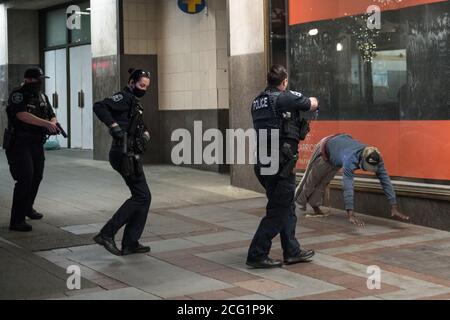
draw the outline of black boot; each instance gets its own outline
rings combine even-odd
[[[289,257],[284,259],[284,264],[289,265],[290,265],[303,262],[309,262],[309,259],[314,256],[315,252],[312,250],[302,250],[295,256]]]
[[[112,254],[117,256],[121,256],[122,255],[120,250],[118,249],[114,240],[114,238],[105,237],[105,236],[100,233],[94,237],[93,240],[98,244],[102,246],[104,246],[104,248]]]
[[[268,258],[265,259],[260,261],[253,261],[247,260],[246,265],[253,268],[263,269],[274,268],[278,268],[282,266],[282,262],[281,261],[272,259],[268,257]]]
[[[144,246],[140,244],[137,245],[139,246],[134,247],[130,247],[124,246],[122,249],[122,255],[139,254],[147,253],[151,251],[151,248],[148,246]]]
[[[43,214],[37,212],[36,210],[32,209],[32,212],[27,215],[28,218],[32,220],[41,220],[43,218]]]

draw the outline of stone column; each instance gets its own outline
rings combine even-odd
[[[265,25],[265,7],[264,0],[229,0],[230,34],[230,128],[235,129],[241,128],[245,130],[253,127],[250,110],[250,106],[254,97],[265,88],[266,78]],[[236,186],[254,190],[261,191],[261,187],[254,174],[252,165],[231,165],[231,183]]]
[[[120,89],[120,75],[119,60],[118,56],[120,52],[119,47],[119,16],[118,0],[97,0],[91,2],[91,33],[92,55],[93,89],[93,98],[94,102],[111,95]],[[111,142],[111,138],[105,125],[94,116],[94,159],[99,160],[107,160]]]

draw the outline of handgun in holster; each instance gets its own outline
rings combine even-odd
[[[142,162],[139,155],[135,154],[130,155],[124,156],[122,166],[122,174],[126,177],[135,176],[139,176],[144,173],[143,172],[143,167]]]
[[[128,133],[124,133],[123,148],[122,152],[124,155],[122,165],[122,173],[125,177],[136,176],[140,176],[143,172],[143,165],[141,159],[139,155],[134,153],[135,152],[130,152],[129,142],[130,142],[129,138]]]
[[[291,148],[290,144],[286,143],[285,142],[281,148],[280,160],[280,170],[278,175],[283,178],[287,178],[291,176],[296,165],[298,159],[298,155],[293,152]]]
[[[12,145],[13,138],[14,134],[13,135],[14,131],[12,128],[5,128],[3,139],[3,148],[4,150],[8,150]]]

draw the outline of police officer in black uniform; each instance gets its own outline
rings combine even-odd
[[[8,127],[5,131],[4,140],[4,146],[12,177],[16,181],[14,190],[10,224],[10,230],[26,232],[32,230],[32,226],[25,222],[26,217],[35,220],[43,219],[43,215],[34,210],[33,206],[43,174],[45,157],[43,145],[48,134],[57,134],[59,131],[55,114],[47,96],[41,90],[43,79],[46,78],[40,68],[36,67],[25,70],[24,83],[10,94],[7,107]]]
[[[118,210],[102,229],[100,233],[93,240],[115,255],[127,255],[137,253],[146,253],[150,251],[150,247],[141,245],[138,241],[142,234],[145,226],[151,202],[151,194],[144,174],[140,155],[144,153],[146,144],[150,141],[150,136],[143,122],[142,114],[143,109],[139,101],[145,94],[150,84],[150,74],[143,70],[129,69],[130,74],[128,86],[111,97],[95,103],[93,109],[98,118],[108,127],[113,140],[109,156],[110,164],[124,179],[131,192],[131,196]],[[124,225],[125,227],[122,243],[122,251],[117,248],[114,238],[116,234]]]
[[[267,77],[268,87],[254,101],[252,107],[252,116],[255,130],[269,130],[267,151],[271,149],[270,130],[279,129],[279,169],[276,174],[268,175],[262,172],[266,165],[261,162],[258,154],[258,160],[255,166],[255,173],[259,181],[265,189],[268,200],[266,208],[266,215],[262,220],[255,234],[249,249],[247,259],[247,265],[254,268],[266,268],[281,267],[284,262],[271,259],[269,255],[273,238],[280,234],[285,264],[292,264],[307,261],[314,255],[314,251],[308,250],[302,250],[295,236],[296,222],[294,195],[295,191],[295,175],[293,171],[298,158],[298,143],[304,139],[308,131],[308,124],[301,116],[300,111],[314,111],[318,109],[318,102],[316,98],[308,98],[297,92],[287,90],[288,84],[288,75],[284,66],[276,65],[271,67]],[[258,133],[258,149],[261,147]]]

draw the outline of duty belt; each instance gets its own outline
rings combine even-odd
[[[31,141],[42,141],[45,137],[45,135],[41,133],[31,133],[18,131],[16,130],[13,135],[17,138],[27,139]]]

